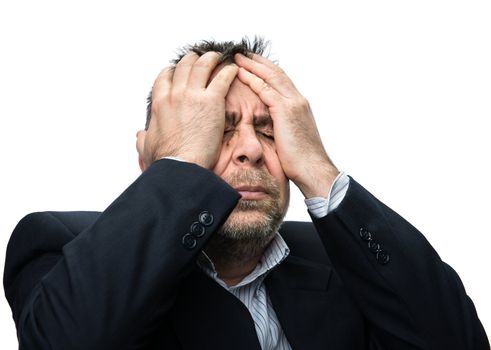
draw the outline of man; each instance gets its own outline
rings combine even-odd
[[[445,264],[417,230],[332,164],[321,142],[308,102],[279,67],[261,55],[266,47],[262,40],[234,42],[203,42],[187,48],[172,67],[163,70],[156,79],[150,96],[146,129],[137,133],[137,147],[142,175],[103,212],[51,212],[30,214],[17,225],[9,244],[4,279],[6,294],[13,311],[21,349],[398,349],[490,349],[473,305],[455,272]],[[289,179],[303,192],[314,223],[281,223],[289,203]]]

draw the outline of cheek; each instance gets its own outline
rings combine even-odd
[[[272,148],[267,157],[267,167],[269,172],[277,181],[279,186],[282,193],[287,197],[289,196],[289,181],[284,172],[278,157],[275,151]]]
[[[230,148],[229,146],[228,148],[226,144],[223,144],[220,153],[219,158],[216,164],[212,170],[216,175],[221,176],[223,175],[226,170],[231,159],[231,153]]]

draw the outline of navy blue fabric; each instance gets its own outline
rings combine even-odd
[[[103,212],[47,212],[28,214],[16,227],[8,245],[4,276],[5,293],[12,309],[21,349],[240,349],[260,349],[252,319],[242,303],[202,273],[196,266],[196,257],[233,209],[240,197],[236,191],[214,174],[196,165],[165,159],[156,162]],[[267,289],[280,322],[293,349],[326,349],[331,350],[374,349],[489,349],[489,344],[473,305],[456,273],[442,261],[421,233],[374,197],[351,178],[350,187],[341,205],[326,217],[309,223],[285,222],[280,231],[291,250],[289,257],[266,278]],[[205,210],[213,216],[213,222],[201,237],[183,242],[183,238]],[[360,228],[367,229],[391,258],[383,265],[360,235]]]

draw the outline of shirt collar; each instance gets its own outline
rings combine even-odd
[[[253,283],[256,281],[262,281],[270,271],[284,261],[289,254],[290,250],[281,235],[277,232],[273,239],[266,249],[262,257],[253,271],[240,282],[236,285],[231,287],[227,286],[224,281],[219,278],[214,265],[210,258],[206,254],[203,250],[197,261],[200,268],[211,278],[228,290],[239,288]]]

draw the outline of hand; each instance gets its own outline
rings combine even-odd
[[[226,65],[209,81],[218,63],[221,55],[215,52],[207,52],[200,57],[194,53],[190,53],[183,57],[173,70],[172,66],[163,70],[156,79],[152,91],[152,98],[151,119],[147,132],[143,135],[138,134],[139,140],[137,144],[143,145],[142,156],[143,160],[147,166],[157,160],[167,156],[174,156],[199,165],[206,168],[211,169],[218,160],[224,129],[225,117],[225,98],[238,70],[237,65]]]
[[[339,172],[331,162],[324,148],[308,102],[298,91],[285,72],[271,61],[259,55],[253,55],[252,59],[237,53],[235,60],[239,67],[238,78],[252,89],[269,108],[270,114],[274,124],[274,134],[277,153],[286,176],[297,185],[306,198],[318,196],[327,197],[332,184]]]

